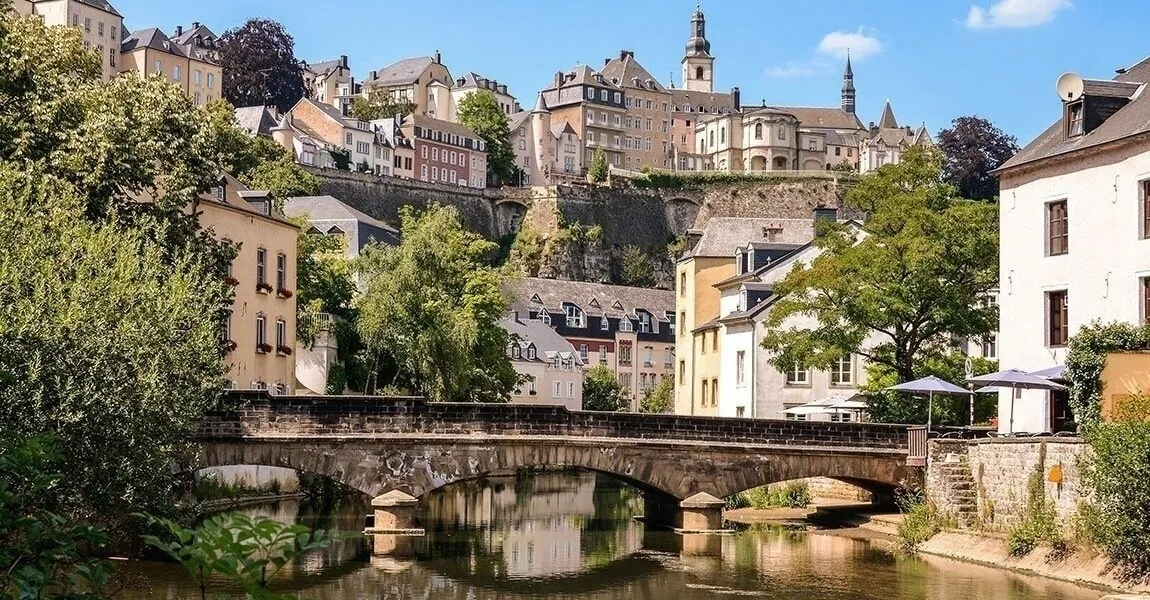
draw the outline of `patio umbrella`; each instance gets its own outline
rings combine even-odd
[[[969,395],[969,390],[965,389],[934,376],[929,376],[920,379],[886,388],[886,390],[928,394],[928,409],[927,430],[930,431],[932,424],[933,395],[937,393],[951,395]]]
[[[1014,401],[1017,389],[1066,390],[1065,386],[1045,378],[1016,369],[1008,369],[1002,371],[970,378],[966,381],[972,383],[981,384],[988,387],[1011,388],[1011,398],[1008,430],[1008,434],[1013,434],[1014,408]]]
[[[1057,365],[1049,368],[1036,371],[1030,372],[1031,375],[1054,381],[1065,381],[1065,375],[1066,365]]]
[[[783,414],[802,415],[835,413],[839,411],[834,409],[834,405],[839,403],[848,401],[850,398],[839,395],[832,395],[825,398],[813,401],[784,410]]]

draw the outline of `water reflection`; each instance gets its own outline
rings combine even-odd
[[[687,600],[733,596],[764,598],[942,600],[1036,599],[1073,600],[1098,599],[1100,594],[1071,586],[940,559],[897,556],[875,542],[760,525],[731,536],[680,536],[664,531],[649,531],[632,518],[644,509],[639,493],[607,478],[587,473],[546,473],[493,479],[451,485],[423,499],[421,518],[428,533],[425,537],[395,539],[406,550],[389,556],[372,556],[367,539],[357,535],[369,510],[366,500],[326,510],[285,502],[245,510],[352,535],[325,551],[310,555],[296,563],[277,588],[308,598],[413,598],[429,600],[491,600],[565,597],[575,599],[639,598]],[[137,598],[186,598],[199,596],[190,581],[174,565],[135,563],[126,568],[152,582],[128,595]]]

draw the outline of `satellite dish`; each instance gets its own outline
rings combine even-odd
[[[1060,99],[1064,102],[1071,102],[1077,100],[1082,97],[1084,90],[1084,86],[1083,79],[1078,75],[1071,72],[1067,72],[1060,76],[1056,84],[1056,88]]]

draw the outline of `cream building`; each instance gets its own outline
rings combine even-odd
[[[386,94],[399,101],[413,102],[416,106],[416,112],[420,115],[446,119],[452,115],[452,105],[451,88],[453,80],[447,67],[443,64],[441,54],[437,52],[432,56],[406,58],[371,72],[369,76],[363,83],[362,92],[370,97],[376,94]]]
[[[673,293],[669,291],[585,282],[576,282],[527,277],[515,282],[510,289],[514,309],[520,314],[548,325],[575,348],[583,363],[588,369],[597,365],[608,367],[632,398],[631,410],[637,410],[639,401],[663,380],[673,377],[675,361],[675,322]]]
[[[292,355],[296,344],[296,273],[298,228],[272,212],[272,201],[266,192],[251,191],[230,176],[222,176],[218,186],[190,206],[189,210],[199,215],[200,226],[219,238],[239,244],[239,253],[231,265],[228,281],[234,288],[234,301],[221,338],[227,349],[226,361],[229,365],[229,386],[238,389],[267,389],[279,394],[292,394],[295,389],[295,361]]]
[[[181,26],[176,29],[176,35],[170,38],[159,29],[151,28],[134,32],[124,39],[121,45],[121,55],[120,72],[136,72],[142,77],[159,74],[169,79],[188,94],[197,106],[202,106],[222,96],[222,68],[218,61],[218,39],[212,31],[199,23],[195,23],[187,31]]]
[[[933,146],[933,140],[924,125],[913,131],[910,127],[899,127],[891,105],[887,100],[878,124],[871,122],[867,131],[861,132],[859,144],[859,171],[864,174],[875,170],[887,164],[899,164],[902,155],[908,148],[916,146]]]
[[[644,167],[671,168],[671,93],[661,84],[636,60],[633,51],[623,49],[617,57],[607,60],[601,73],[615,85],[623,89],[626,112],[624,119],[624,149],[623,168],[638,170]]]
[[[731,172],[788,170],[823,170],[825,166],[825,133],[802,130],[800,120],[791,112],[769,107],[745,108],[740,113],[722,114],[701,118],[696,127],[696,142],[699,155],[704,156],[704,169]]]
[[[120,51],[123,23],[123,18],[111,4],[104,0],[33,0],[29,2],[18,0],[15,6],[19,12],[41,16],[46,24],[52,26],[69,26],[80,30],[85,48],[95,50],[100,58],[105,80],[109,80],[120,71]]]
[[[318,102],[330,105],[345,113],[350,107],[351,101],[356,93],[356,84],[350,69],[347,55],[341,55],[339,59],[305,64],[303,70],[304,83],[308,96]]]
[[[566,121],[554,122],[541,93],[532,111],[524,111],[511,115],[509,122],[512,146],[516,157],[515,163],[522,173],[521,185],[549,185],[558,181],[581,178],[584,172],[582,142],[575,128]]]
[[[583,371],[584,361],[571,345],[543,321],[529,319],[524,321],[517,312],[500,323],[512,336],[506,352],[518,374],[525,376],[529,379],[514,391],[511,399],[511,403],[559,405],[572,410],[580,410],[582,406]]]
[[[495,97],[498,104],[505,115],[509,116],[522,111],[518,101],[508,91],[507,85],[473,72],[468,72],[462,77],[458,78],[450,92],[451,98],[450,112],[447,120],[458,122],[456,111],[457,106],[464,96],[482,90],[489,92]]]
[[[585,65],[579,65],[566,72],[557,72],[551,85],[542,92],[546,107],[550,110],[552,122],[569,122],[574,129],[577,137],[583,141],[582,164],[589,165],[596,150],[602,150],[609,164],[619,167],[624,166],[625,138],[624,118],[627,113],[623,89],[602,74]]]

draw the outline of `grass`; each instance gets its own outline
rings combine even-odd
[[[250,484],[245,477],[240,477],[230,483],[226,483],[215,473],[206,473],[195,480],[195,495],[197,500],[201,502],[220,500],[231,500],[248,497],[277,495],[281,494],[281,486],[278,480],[274,479],[264,484],[256,485]]]
[[[726,499],[727,509],[749,507],[761,509],[770,508],[804,508],[812,502],[807,483],[802,481],[754,488],[730,496]]]

